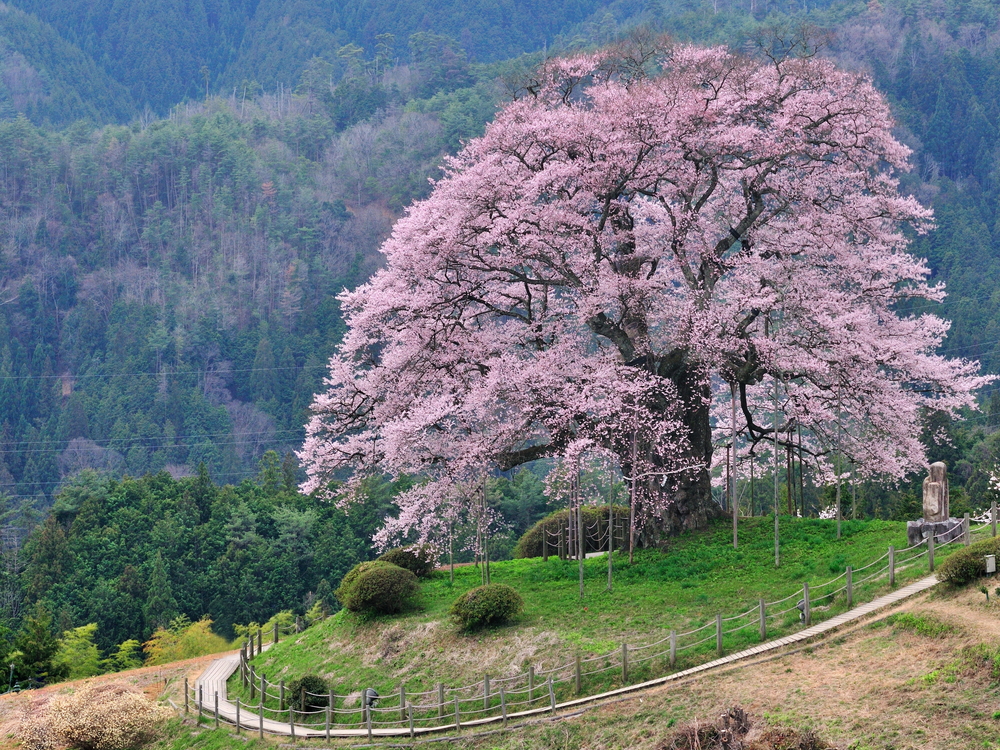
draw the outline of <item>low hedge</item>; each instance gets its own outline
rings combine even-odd
[[[307,711],[326,707],[328,703],[328,685],[325,679],[317,675],[307,674],[290,682],[286,689],[289,693],[289,706],[296,711]],[[303,689],[305,699],[303,704]]]
[[[518,559],[543,557],[543,531],[549,532],[548,554],[555,557],[558,553],[558,543],[555,535],[567,526],[569,514],[568,508],[552,513],[536,523],[522,535],[513,551],[513,558]],[[582,508],[583,522],[588,529],[585,539],[585,553],[607,550],[607,529],[609,514],[609,506],[586,506]],[[617,532],[614,547],[619,549],[627,545],[625,531],[629,510],[626,506],[616,506],[614,512]]]
[[[351,569],[342,581],[335,594],[343,606],[350,611],[374,614],[392,614],[400,612],[407,606],[418,589],[417,577],[410,571],[388,562],[377,560],[361,563]]]
[[[523,612],[524,604],[523,599],[513,587],[505,584],[489,584],[472,589],[461,596],[452,604],[450,614],[467,630],[499,624],[512,620]]]
[[[992,555],[1000,556],[1000,537],[980,541],[954,551],[951,555],[937,566],[936,572],[939,579],[957,585],[963,585],[971,582],[986,575],[985,555]]]
[[[392,549],[380,556],[378,560],[390,563],[411,571],[419,578],[427,577],[435,568],[435,557],[430,549],[424,546],[412,545],[404,547]]]

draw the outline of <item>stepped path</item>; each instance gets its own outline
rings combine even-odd
[[[769,653],[822,635],[929,589],[939,581],[932,575],[815,625],[785,637],[766,642],[666,676],[605,692],[560,703],[555,706],[556,713],[588,704],[666,684]],[[239,653],[232,653],[214,661],[195,682],[195,696],[202,696],[202,711],[213,717],[217,707],[220,720],[236,725],[238,707],[227,699],[227,680],[239,667]],[[301,738],[328,736],[325,727],[307,726],[263,718],[241,705],[239,712],[239,727],[249,732],[264,732]],[[329,737],[381,736],[385,737],[432,733],[453,730],[457,727],[452,722],[433,727],[352,729],[334,726],[330,730]],[[507,721],[552,713],[552,708],[546,707],[507,714]],[[503,722],[501,715],[460,722],[463,728]]]

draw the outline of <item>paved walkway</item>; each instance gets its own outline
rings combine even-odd
[[[605,692],[556,704],[556,712],[666,684],[811,639],[931,588],[939,581],[932,575],[815,625],[783,638],[773,640],[666,676]],[[239,668],[239,653],[226,656],[213,662],[196,681],[196,695],[202,695],[204,712],[214,717],[216,697],[218,693],[218,712],[220,719],[235,725],[237,717],[237,707],[227,699],[227,680]],[[294,725],[265,718],[249,711],[243,706],[240,711],[239,725],[248,732],[265,732],[301,738],[326,736],[325,727]],[[329,737],[354,737],[365,736],[380,737],[404,736],[412,733],[408,728],[387,728],[383,727],[351,729],[334,726],[330,731]],[[551,707],[543,707],[509,714],[506,719],[511,720],[552,713]],[[412,734],[426,734],[456,729],[454,721],[439,726],[414,728]],[[462,721],[462,728],[503,722],[502,716],[492,716],[474,720]]]

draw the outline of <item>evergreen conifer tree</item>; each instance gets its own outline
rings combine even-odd
[[[151,633],[160,628],[166,628],[177,615],[177,603],[173,596],[172,589],[163,557],[161,552],[157,551],[153,561],[152,573],[150,577],[149,593],[144,610],[145,623],[147,632]]]

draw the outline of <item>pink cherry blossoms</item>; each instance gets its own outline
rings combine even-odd
[[[309,472],[304,491],[322,490],[335,474],[416,473],[427,480],[402,498],[393,533],[430,536],[482,474],[544,457],[561,457],[585,444],[615,459],[624,476],[641,479],[638,515],[671,530],[702,525],[717,510],[711,498],[712,405],[737,385],[740,433],[754,441],[772,439],[772,382],[781,384],[779,435],[801,429],[820,453],[849,422],[850,455],[864,470],[897,476],[924,461],[917,422],[924,407],[954,412],[973,403],[973,390],[983,383],[976,363],[944,359],[935,353],[948,324],[933,315],[902,316],[894,308],[900,299],[941,299],[944,290],[927,284],[927,266],[907,253],[906,227],[925,232],[931,213],[898,191],[894,171],[907,169],[908,150],[893,138],[888,105],[867,79],[819,59],[753,59],[717,48],[664,47],[655,63],[613,53],[549,61],[521,97],[504,107],[485,133],[452,158],[429,198],[412,206],[383,246],[387,263],[368,283],[340,297],[349,327],[314,407],[301,457]]]

